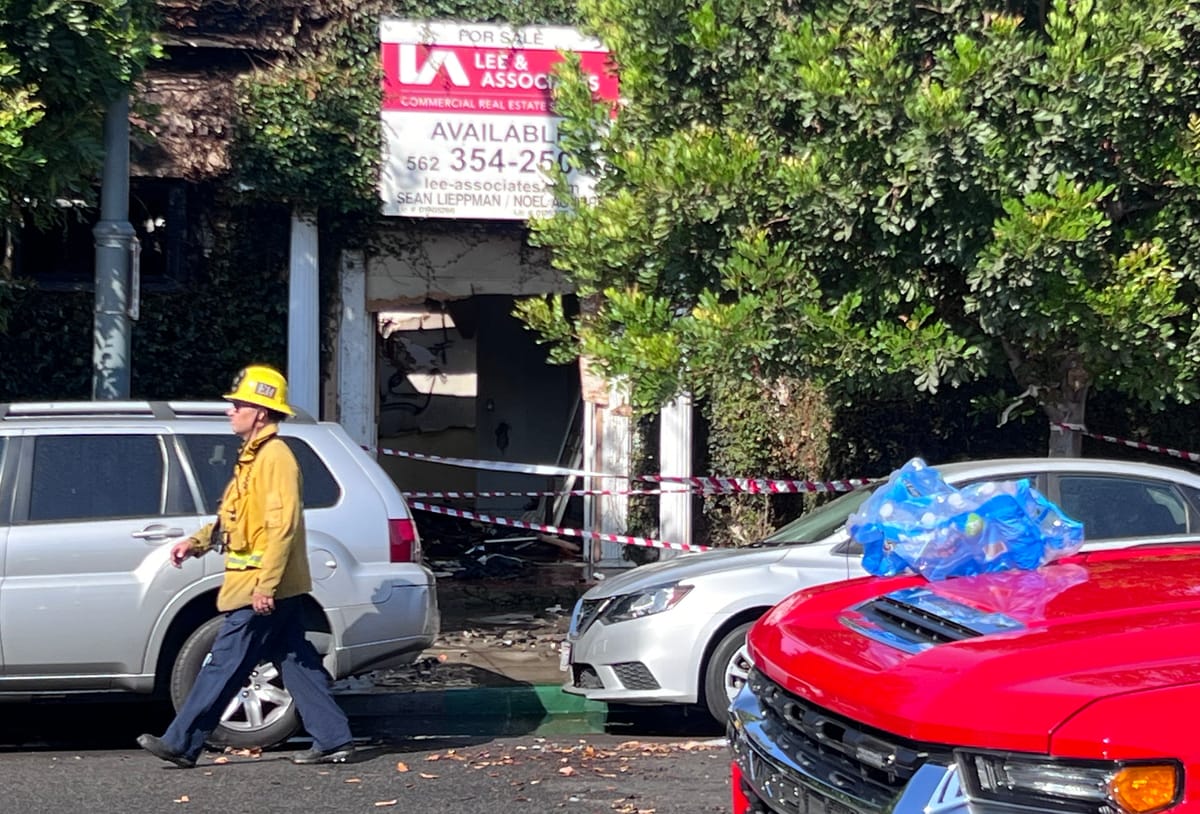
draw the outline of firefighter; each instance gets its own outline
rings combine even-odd
[[[307,556],[300,469],[292,452],[278,436],[278,424],[295,413],[287,403],[287,384],[283,375],[269,366],[253,365],[242,369],[225,398],[232,431],[243,440],[234,471],[217,510],[217,521],[175,545],[169,554],[174,567],[217,548],[224,553],[224,579],[217,598],[217,607],[225,616],[216,638],[184,703],[162,738],[147,733],[137,737],[138,744],[151,753],[182,768],[193,768],[208,736],[219,724],[223,710],[241,689],[252,669],[261,662],[277,662],[284,685],[292,695],[302,723],[313,739],[313,747],[293,755],[292,762],[303,764],[345,762],[354,752],[348,721],[330,693],[330,678],[312,644],[307,640],[301,613],[303,598],[312,588]]]

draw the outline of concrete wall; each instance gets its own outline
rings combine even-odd
[[[550,267],[546,253],[527,245],[525,228],[512,224],[436,223],[396,219],[367,260],[365,308],[374,314],[400,309],[426,307],[432,312],[443,306],[454,319],[457,360],[467,359],[477,377],[472,402],[460,397],[446,422],[427,414],[423,420],[399,421],[391,413],[405,398],[404,392],[371,394],[381,398],[379,446],[442,456],[553,464],[559,451],[579,385],[574,367],[547,366],[545,353],[511,313],[515,296],[568,291],[562,277]],[[530,491],[556,488],[551,479],[483,471],[381,456],[381,463],[404,490]],[[479,510],[518,518],[528,498],[516,497],[466,501]],[[380,382],[387,382],[395,371],[395,348],[378,343]],[[467,373],[451,360],[450,375]],[[428,409],[440,414],[439,404]]]
[[[475,298],[478,316],[476,347],[479,378],[476,425],[478,430],[476,456],[483,459],[540,464],[555,464],[564,442],[579,386],[576,366],[548,365],[544,349],[535,342],[534,337],[512,314],[515,298],[508,296],[484,296]],[[476,478],[479,491],[531,491],[557,488],[557,482],[551,478],[500,472],[479,471]],[[529,497],[479,499],[478,504],[482,510],[518,518]]]
[[[428,299],[442,301],[459,299],[477,295],[524,295],[570,291],[565,281],[550,265],[546,253],[527,244],[523,230],[502,230],[482,231],[466,225],[422,230],[410,223],[400,222],[381,241],[381,252],[368,259],[367,308],[372,311],[384,311],[397,306],[423,302]]]
[[[403,491],[473,491],[475,487],[475,475],[473,470],[381,454],[378,459],[381,465]],[[461,429],[448,429],[431,433],[415,433],[393,436],[380,436],[378,446],[383,449],[395,449],[445,457],[475,458],[475,429]],[[425,502],[469,508],[471,502],[429,499]]]
[[[390,425],[390,433],[380,433],[378,446],[445,456],[531,464],[557,464],[576,415],[580,389],[578,366],[549,365],[544,348],[512,313],[517,296],[569,292],[564,280],[551,268],[545,253],[528,245],[524,228],[491,225],[415,223],[399,219],[367,260],[366,309],[374,314],[407,308],[446,308],[461,338],[460,346],[473,342],[475,381],[473,427],[458,419],[446,425],[400,427],[380,413],[380,426]],[[561,479],[496,471],[468,469],[381,456],[381,462],[403,490],[510,491],[546,491],[562,488]],[[518,520],[539,498],[510,496],[459,502],[461,506]],[[572,499],[563,525],[582,524],[581,498]],[[380,377],[391,376],[388,359],[381,342]]]

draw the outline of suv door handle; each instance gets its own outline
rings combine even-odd
[[[144,530],[132,532],[131,536],[135,538],[147,540],[161,540],[170,538],[183,536],[184,532],[182,528],[169,527],[159,524],[155,524],[145,528]]]

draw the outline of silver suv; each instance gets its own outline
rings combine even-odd
[[[230,430],[223,402],[83,402],[0,405],[0,700],[106,692],[168,695],[177,707],[186,695],[220,625],[214,601],[223,576],[222,560],[217,554],[186,561],[181,570],[169,566],[169,548],[210,520],[232,470],[240,442]],[[390,478],[337,424],[299,415],[281,424],[280,434],[296,455],[302,471],[309,555],[314,587],[306,609],[307,629],[335,679],[412,660],[439,635],[435,577],[422,563],[420,541],[406,503]],[[283,741],[299,727],[294,706],[273,665],[260,664],[209,740],[217,745],[266,746]]]

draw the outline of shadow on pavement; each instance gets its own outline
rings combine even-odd
[[[643,707],[611,705],[603,711],[553,712],[555,700],[546,688],[514,685],[497,689],[490,697],[486,690],[476,690],[459,699],[453,694],[402,692],[344,697],[339,700],[350,716],[354,736],[386,752],[428,749],[440,742],[457,746],[522,735],[579,735],[601,733],[631,737],[665,736],[703,738],[722,737],[725,731],[702,710],[677,706]],[[97,702],[56,701],[52,702],[6,703],[0,708],[0,753],[20,751],[133,749],[137,735],[145,732],[162,733],[174,715],[169,703],[140,700]]]
[[[0,752],[10,751],[127,749],[135,747],[136,736],[145,732],[160,733],[166,729],[174,715],[170,703],[142,699],[94,701],[80,701],[55,699],[35,702],[7,702],[0,706]]]
[[[707,738],[725,736],[725,727],[719,724],[703,708],[678,705],[643,706],[617,705],[608,705],[607,718],[604,731],[610,734],[623,734],[643,736],[667,736]]]

